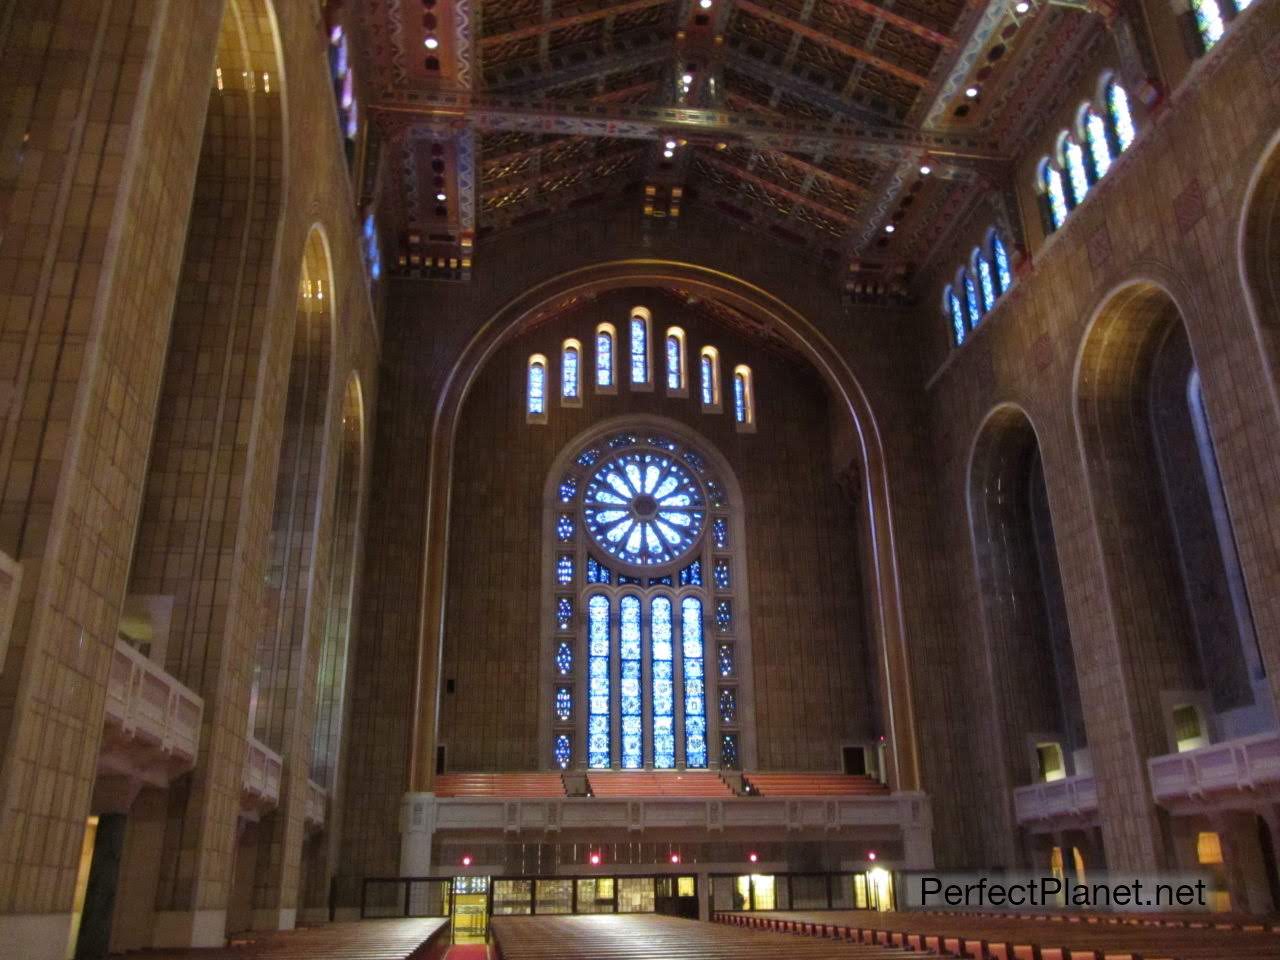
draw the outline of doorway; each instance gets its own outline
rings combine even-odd
[[[451,913],[453,944],[486,943],[488,934],[489,896],[489,877],[454,877],[452,887],[452,909]]]

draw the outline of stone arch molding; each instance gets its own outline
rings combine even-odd
[[[904,619],[886,455],[877,421],[867,396],[840,352],[809,320],[773,294],[736,276],[695,264],[661,259],[631,259],[603,262],[571,271],[540,282],[505,304],[474,333],[445,378],[436,407],[430,441],[420,630],[408,783],[410,792],[429,792],[434,773],[445,596],[448,578],[447,555],[452,468],[459,420],[470,387],[495,351],[532,321],[555,312],[581,296],[627,287],[675,287],[722,300],[774,329],[819,371],[841,411],[850,418],[858,442],[864,495],[861,506],[870,536],[872,562],[869,576],[877,646],[879,681],[886,693],[884,722],[893,749],[889,780],[896,790],[918,790],[922,784],[912,704]]]

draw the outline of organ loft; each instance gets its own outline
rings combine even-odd
[[[0,955],[20,960],[220,958],[891,957],[908,948],[973,956],[1280,957],[1280,0],[0,0]],[[923,905],[910,892],[920,876],[1191,879],[1202,883],[1191,912],[1170,904]]]

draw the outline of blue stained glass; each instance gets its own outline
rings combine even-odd
[[[957,346],[961,345],[965,338],[966,328],[963,307],[953,288],[949,285],[946,292],[951,318],[954,339]]]
[[[571,743],[569,734],[557,734],[554,742],[553,755],[556,766],[562,769],[568,769],[572,758]]]
[[[653,766],[659,769],[672,769],[675,765],[674,710],[672,601],[667,597],[654,597],[650,604],[653,716],[654,743]]]
[[[575,399],[579,397],[579,350],[573,346],[564,347],[562,359],[562,396],[567,399]]]
[[[679,572],[679,582],[681,586],[699,586],[703,584],[702,573],[702,564],[701,560],[696,559]]]
[[[641,665],[641,602],[638,596],[628,594],[620,601],[620,692],[622,727],[622,749],[621,764],[624,769],[639,769],[643,764]]]
[[[561,631],[566,631],[572,628],[573,612],[573,601],[571,597],[563,596],[557,598],[557,628]]]
[[[381,276],[381,258],[379,242],[374,214],[370,213],[365,216],[363,228],[363,244],[365,260],[371,281],[376,282]]]
[[[721,739],[721,762],[723,767],[730,769],[738,769],[740,765],[738,746],[738,736],[734,734],[724,734]]]
[[[558,539],[562,542],[567,542],[572,540],[574,532],[574,521],[572,515],[568,514],[560,514],[557,519],[556,531]]]
[[[632,382],[636,384],[645,384],[649,382],[648,365],[648,325],[643,317],[633,317],[630,322],[631,374]]]
[[[649,586],[673,586],[673,579],[669,574],[661,577],[651,578],[647,581]]]
[[[746,387],[745,378],[742,374],[735,374],[734,379],[734,402],[735,420],[739,423],[745,423],[747,419]]]
[[[618,585],[640,585],[642,581],[640,578],[628,575],[620,574],[617,579]]]
[[[556,689],[555,704],[555,713],[556,719],[562,722],[567,721],[572,717],[572,695],[569,687],[560,687]]]
[[[1105,122],[1101,116],[1091,108],[1087,112],[1084,127],[1086,140],[1095,177],[1099,179],[1107,173],[1112,162],[1111,147],[1108,141]]]
[[[557,560],[556,573],[557,583],[564,585],[571,584],[574,576],[574,563],[572,555],[560,555]]]
[[[567,503],[572,502],[576,497],[578,486],[578,479],[572,475],[566,475],[562,480],[559,487],[559,495],[562,502]]]
[[[1048,164],[1045,169],[1045,184],[1050,213],[1051,224],[1053,229],[1060,228],[1065,221],[1068,211],[1065,189],[1062,174],[1057,168]]]
[[[592,556],[588,556],[587,565],[587,572],[586,579],[589,584],[608,584],[612,583],[612,571],[607,567],[601,564]]]
[[[713,541],[716,549],[727,549],[729,538],[729,527],[727,518],[723,517],[718,517],[713,520],[712,527]]]
[[[1127,92],[1119,83],[1113,80],[1107,86],[1106,95],[1108,116],[1118,144],[1120,152],[1125,152],[1136,137],[1136,129],[1133,121]]]
[[[720,644],[718,648],[718,665],[720,677],[724,678],[733,677],[735,670],[735,660],[733,646],[730,644]]]
[[[701,401],[703,406],[708,407],[714,406],[715,402],[714,369],[714,363],[711,357],[703,354],[700,361],[701,387]]]
[[[642,566],[666,563],[687,552],[700,535],[705,516],[702,490],[688,469],[677,460],[665,454],[643,450],[624,450],[602,463],[592,475],[584,491],[584,519],[587,529],[600,549],[626,563]]]
[[[674,336],[668,336],[666,342],[667,376],[667,386],[669,390],[676,391],[683,389],[682,351],[679,339]]]
[[[996,298],[996,291],[990,262],[984,257],[980,256],[977,261],[984,311],[989,311],[994,305]]]
[[[684,663],[685,696],[684,713],[685,759],[686,766],[692,768],[702,768],[707,766],[707,755],[705,713],[702,674],[702,601],[695,597],[685,597],[681,603],[681,628]]]
[[[728,600],[719,600],[716,605],[716,624],[718,629],[723,632],[727,632],[731,629],[732,623],[732,615],[731,602]]]
[[[712,506],[719,507],[724,507],[726,504],[726,498],[723,489],[715,479],[709,479],[705,481],[708,499]]]
[[[577,463],[583,466],[591,466],[599,459],[600,451],[593,448],[582,452],[576,459]]]
[[[1089,184],[1085,167],[1083,151],[1079,144],[1068,137],[1063,148],[1064,159],[1071,195],[1074,205],[1081,203],[1085,198],[1089,189]]]
[[[1221,38],[1225,31],[1225,23],[1218,3],[1214,0],[1191,0],[1191,6],[1199,32],[1206,50],[1211,49]]]
[[[992,235],[992,251],[996,266],[996,276],[999,282],[999,288],[1002,293],[1008,290],[1012,284],[1012,277],[1010,263],[1006,249],[998,233]]]
[[[572,671],[573,661],[573,655],[571,645],[567,642],[562,642],[558,644],[555,660],[556,667],[559,675],[567,675]]]
[[[540,361],[529,364],[528,381],[528,412],[532,415],[545,414],[545,367]]]
[[[720,690],[719,703],[720,722],[727,724],[735,724],[737,720],[737,706],[736,691],[730,687]]]
[[[610,604],[607,597],[596,593],[587,600],[588,619],[589,669],[588,766],[593,769],[607,769],[611,763],[609,723],[610,706],[609,685],[609,658]]]
[[[964,284],[970,324],[971,327],[977,327],[981,321],[982,315],[975,284],[972,275],[966,270],[964,274]]]
[[[609,439],[608,446],[614,450],[629,446],[634,446],[637,442],[637,438],[634,434],[626,433],[616,435]]]
[[[714,563],[713,578],[717,589],[724,590],[729,590],[731,585],[730,570],[730,565],[728,560],[724,558],[717,558]]]
[[[596,384],[600,387],[612,387],[614,363],[613,358],[613,337],[610,332],[602,330],[597,333],[596,342]]]

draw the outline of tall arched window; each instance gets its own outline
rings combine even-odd
[[[1061,172],[1047,156],[1041,160],[1038,176],[1038,185],[1041,193],[1044,198],[1049,230],[1051,232],[1061,227],[1067,217],[1068,209],[1065,189]]]
[[[1212,48],[1221,38],[1225,31],[1225,23],[1221,8],[1216,0],[1191,0],[1191,6],[1201,40],[1206,51]]]
[[[546,388],[547,360],[543,354],[534,354],[529,358],[527,371],[526,420],[531,423],[545,423],[547,415]]]
[[[996,279],[998,283],[998,288],[1001,294],[1007,291],[1012,285],[1012,277],[1010,261],[1004,244],[998,232],[992,229],[990,240],[991,252],[995,265]]]
[[[736,427],[740,432],[755,430],[756,418],[755,401],[752,371],[747,365],[738,365],[734,371],[733,387],[734,391],[734,415]]]
[[[966,327],[963,307],[961,301],[952,284],[948,284],[944,292],[944,307],[950,319],[955,346],[963,345],[966,333]]]
[[[354,159],[354,144],[359,128],[358,106],[355,94],[355,87],[349,46],[346,34],[340,23],[333,23],[329,29],[330,49],[329,53],[330,69],[336,100],[339,126],[349,162]]]
[[[651,386],[650,330],[651,318],[648,310],[642,307],[637,307],[632,310],[629,326],[631,381],[632,385],[642,387]]]
[[[552,624],[543,647],[550,675],[543,725],[547,767],[602,769],[694,769],[736,764],[750,751],[749,670],[740,506],[723,463],[657,424],[646,421],[620,431],[616,427],[568,449],[551,474],[545,533],[552,546],[546,621]]]
[[[669,395],[688,397],[688,386],[686,368],[686,343],[684,331],[678,327],[672,327],[667,330],[665,341],[666,386]]]
[[[980,250],[975,249],[970,257],[978,276],[983,309],[984,313],[993,309],[997,296],[997,291],[990,261],[984,256]]]
[[[1082,134],[1087,145],[1092,177],[1095,181],[1102,178],[1109,170],[1112,160],[1111,146],[1105,122],[1092,106],[1088,104],[1082,112],[1081,121]]]
[[[616,391],[616,359],[615,355],[616,331],[612,324],[602,323],[596,329],[595,383],[599,392],[611,393]]]
[[[365,260],[371,284],[375,283],[380,279],[382,266],[381,261],[380,246],[377,231],[375,215],[371,210],[365,216],[362,231],[362,246]]]
[[[1063,168],[1066,173],[1070,208],[1079,205],[1085,198],[1089,189],[1089,183],[1082,148],[1069,133],[1061,138],[1059,151]]]
[[[975,328],[979,326],[983,315],[974,279],[972,273],[966,269],[962,269],[962,276],[968,314],[968,320],[970,328]]]
[[[702,349],[700,356],[700,388],[701,404],[704,412],[718,412],[722,409],[721,402],[720,367],[719,355],[715,347],[707,346]]]
[[[1117,153],[1121,153],[1129,148],[1136,136],[1136,130],[1132,117],[1128,96],[1123,86],[1114,78],[1107,82],[1105,89],[1105,96],[1107,117]]]
[[[562,403],[567,406],[581,406],[581,344],[577,339],[571,338],[565,340],[562,347],[561,364],[561,395]]]

